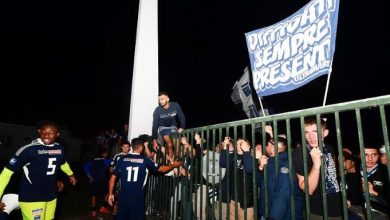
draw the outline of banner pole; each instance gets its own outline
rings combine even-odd
[[[330,78],[332,71],[332,69],[333,59],[330,66],[330,68],[327,80],[325,92],[324,96],[323,105],[324,107],[326,104],[326,102],[328,90]]]
[[[258,98],[260,103],[262,114],[263,112],[263,117],[265,117],[265,113],[262,103],[260,95]]]

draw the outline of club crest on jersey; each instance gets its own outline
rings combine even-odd
[[[40,209],[36,209],[32,210],[32,214],[34,218],[34,220],[41,220],[41,213],[43,212],[43,208],[38,208]]]
[[[280,170],[280,171],[282,174],[286,174],[289,173],[289,168],[285,167],[281,167]]]
[[[14,158],[11,158],[9,162],[12,166],[13,165],[18,161]]]
[[[38,150],[38,154],[42,154],[57,155],[62,154],[62,150],[61,149],[58,149],[54,150]]]
[[[32,212],[33,215],[37,215],[42,213],[43,209],[44,208],[41,208],[37,209],[33,209]]]

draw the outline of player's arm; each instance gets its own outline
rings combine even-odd
[[[111,161],[109,168],[109,172],[112,174],[114,171],[114,169],[115,167],[119,156],[117,155],[115,155]]]
[[[10,170],[5,167],[1,173],[0,176],[0,198],[2,197],[4,190],[8,184],[10,180],[10,179],[14,172]]]
[[[114,190],[116,179],[116,175],[114,174],[112,174],[109,181],[108,191],[109,193],[108,202],[110,206],[113,206],[114,198]]]
[[[68,163],[66,162],[60,166],[61,169],[69,178],[70,183],[74,186],[75,184],[76,186],[77,180],[75,176]]]
[[[179,167],[183,164],[181,162],[177,161],[173,162],[172,164],[168,165],[164,165],[159,167],[157,171],[160,172],[164,173],[169,171],[177,167]]]

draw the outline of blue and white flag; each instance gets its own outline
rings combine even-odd
[[[245,34],[248,48],[253,78],[253,86],[259,96],[264,96],[291,91],[306,84],[319,76],[330,73],[335,47],[335,42],[337,26],[339,4],[339,0],[311,0],[308,4],[289,17],[271,26],[259,29]]]

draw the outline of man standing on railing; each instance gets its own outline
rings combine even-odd
[[[319,147],[317,123],[316,117],[306,117],[304,123],[304,132],[307,145],[303,144],[295,149],[293,152],[293,166],[297,174],[299,187],[305,192],[305,188],[307,187],[310,199],[310,219],[312,220],[323,219],[324,212],[323,205],[323,195],[326,195],[327,205],[328,209],[324,211],[328,212],[328,219],[342,219],[341,214],[341,197],[339,184],[337,180],[337,172],[334,157],[334,152],[333,148],[326,144],[324,144],[324,138],[328,135],[329,131],[326,126],[326,121],[322,119],[321,124],[322,152]],[[308,175],[307,177],[308,185],[309,186],[305,186],[304,165],[305,159],[307,161]],[[322,186],[321,175],[325,176],[325,192],[322,192]],[[323,156],[324,162],[324,169],[325,173],[321,174],[321,161]],[[307,158],[303,158],[303,150],[307,150]]]
[[[158,142],[161,144],[166,143],[167,150],[168,156],[172,160],[174,156],[173,143],[171,136],[172,133],[180,133],[184,130],[185,126],[185,117],[178,103],[174,102],[170,102],[169,95],[165,92],[160,92],[158,97],[159,101],[159,106],[155,110],[153,114],[153,121],[152,134],[153,138],[157,138]]]

